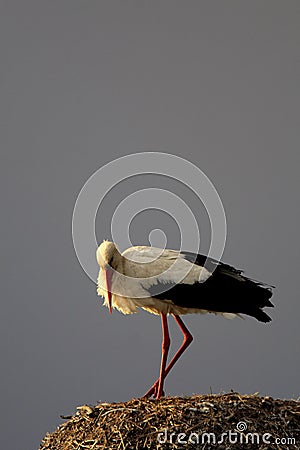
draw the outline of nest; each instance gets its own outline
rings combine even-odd
[[[170,449],[248,449],[299,449],[300,441],[300,402],[293,400],[282,400],[254,395],[242,395],[233,392],[225,395],[203,395],[184,398],[174,397],[166,397],[159,400],[136,399],[123,403],[101,403],[94,407],[86,405],[77,408],[77,413],[59,426],[54,433],[45,435],[39,450],[77,450]]]

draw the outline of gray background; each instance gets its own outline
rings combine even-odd
[[[139,151],[165,151],[187,158],[207,174],[220,194],[227,214],[228,236],[223,260],[246,270],[247,275],[275,285],[273,323],[265,325],[251,319],[230,321],[214,316],[189,316],[185,319],[196,340],[168,379],[165,392],[173,395],[227,391],[233,389],[245,393],[258,392],[276,397],[295,398],[299,395],[299,145],[299,41],[300,5],[298,1],[162,1],[41,1],[10,1],[1,1],[0,28],[1,64],[1,345],[1,449],[37,448],[41,437],[60,423],[59,414],[72,414],[77,405],[102,401],[124,401],[144,393],[158,373],[161,334],[159,318],[142,311],[136,316],[125,317],[116,312],[111,317],[96,296],[95,286],[81,269],[72,246],[71,220],[74,203],[83,184],[96,169],[117,157]],[[98,215],[97,232],[99,240],[108,237],[109,219],[115,205],[129,193],[146,186],[159,185],[156,177],[131,180],[110,193]],[[178,241],[176,225],[161,213],[138,215],[132,226],[132,239],[147,244],[149,228],[170,227],[170,246]],[[192,195],[165,179],[159,182],[181,195],[187,204],[204,216]],[[181,335],[172,324],[173,350],[180,344]]]

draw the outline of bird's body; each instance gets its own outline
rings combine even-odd
[[[208,313],[221,314],[229,319],[241,314],[247,314],[266,322],[270,320],[266,313],[261,310],[264,306],[272,306],[268,299],[272,296],[271,290],[260,283],[255,282],[243,276],[242,272],[228,265],[212,260],[211,259],[205,268],[206,256],[172,250],[165,250],[143,246],[131,247],[120,254],[114,244],[106,241],[99,247],[99,252],[113,251],[114,255],[111,267],[115,270],[111,282],[112,307],[126,314],[136,313],[140,307],[154,314],[174,314],[181,315],[191,313]],[[104,304],[108,307],[108,295],[105,284],[104,275],[104,270],[100,270],[98,280],[98,294],[105,298]]]
[[[177,314],[185,314],[191,312],[205,312],[198,308],[190,309],[175,304],[167,297],[159,299],[152,291],[156,287],[158,291],[160,287],[167,288],[170,283],[174,283],[175,271],[179,281],[182,273],[187,273],[184,282],[191,285],[196,281],[207,278],[209,275],[205,268],[195,265],[192,267],[190,262],[182,258],[178,258],[179,252],[171,250],[163,250],[150,247],[138,246],[126,250],[123,254],[117,256],[117,263],[112,267],[115,271],[111,284],[112,300],[112,307],[117,309],[125,314],[137,313],[139,307],[155,314],[168,314],[172,313]],[[108,298],[104,281],[104,272],[100,270],[98,280],[98,294],[103,296],[105,299],[104,305],[108,306]]]
[[[154,394],[159,398],[162,394],[163,381],[166,375],[190,342],[192,338],[179,316],[190,313],[209,313],[220,314],[228,318],[232,318],[244,314],[254,317],[261,322],[268,322],[272,319],[264,312],[263,308],[273,306],[269,299],[272,295],[271,287],[244,277],[243,272],[223,263],[210,259],[202,255],[143,246],[132,247],[126,250],[121,254],[113,242],[104,241],[97,250],[97,258],[100,268],[97,293],[105,298],[104,305],[108,306],[111,312],[113,307],[125,314],[136,313],[140,307],[152,313],[161,315],[163,325],[164,341],[169,342],[169,336],[167,326],[167,315],[172,314],[185,336],[185,341],[167,368],[166,365],[166,356],[163,351],[161,371],[160,377],[147,394]]]

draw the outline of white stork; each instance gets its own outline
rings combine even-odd
[[[108,307],[111,313],[113,307],[125,314],[137,313],[138,308],[142,308],[150,312],[161,316],[163,337],[160,376],[146,393],[144,397],[155,396],[158,400],[163,394],[164,380],[176,362],[193,340],[192,336],[179,316],[190,313],[209,313],[220,314],[227,318],[233,318],[242,314],[251,316],[262,322],[268,322],[272,319],[264,312],[262,308],[274,306],[269,300],[272,295],[271,287],[259,282],[254,281],[244,276],[242,271],[225,264],[202,255],[144,246],[130,247],[121,254],[114,242],[105,241],[97,248],[97,260],[100,267],[97,292],[104,297],[104,305]],[[170,343],[167,320],[169,313],[174,318],[184,336],[183,343],[167,366],[167,360]]]

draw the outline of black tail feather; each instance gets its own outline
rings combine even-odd
[[[170,299],[176,305],[187,308],[196,308],[216,312],[236,313],[249,315],[261,322],[268,322],[272,320],[262,309],[266,307],[271,307],[275,306],[271,303],[272,291],[271,286],[269,286],[246,277],[240,271],[220,262],[212,274],[206,281],[201,283],[197,282],[191,285],[182,283],[178,284],[170,283],[169,288],[166,292],[167,285],[164,283],[164,292],[160,293],[160,284],[150,287],[149,292],[151,296],[164,300]]]
[[[272,321],[271,317],[266,314],[262,309],[259,308],[252,311],[246,312],[244,313],[255,318],[259,321],[262,322],[266,323]]]

